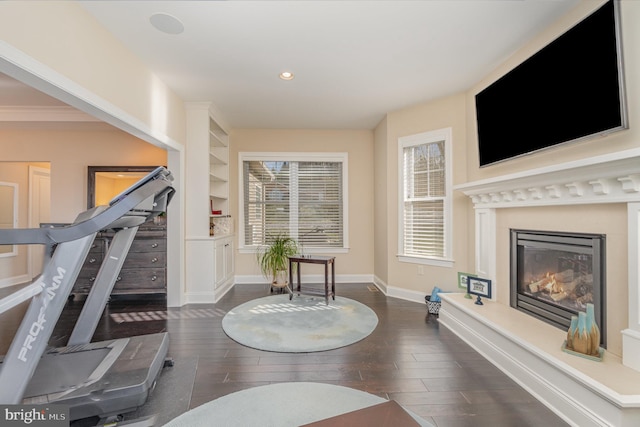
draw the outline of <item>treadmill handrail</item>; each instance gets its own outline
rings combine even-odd
[[[103,209],[105,210],[94,217],[82,222],[63,227],[45,228],[0,229],[0,244],[43,244],[48,245],[75,240],[93,233],[108,229],[110,225],[131,211],[150,197],[155,195],[154,205],[157,205],[157,201],[165,197],[170,199],[175,191],[171,185],[172,177],[170,172],[163,167],[159,167],[143,179],[144,183],[140,185],[136,184],[112,201],[109,207],[99,206],[92,209]]]
[[[18,404],[22,402],[26,388],[32,377],[56,325],[96,235],[101,230],[112,228],[120,232],[128,230],[130,224],[137,218],[142,222],[150,219],[164,211],[175,190],[171,185],[172,175],[163,168],[154,172],[154,177],[147,177],[143,185],[133,185],[120,200],[112,202],[111,207],[99,206],[80,213],[72,225],[59,228],[41,229],[31,229],[34,233],[26,233],[28,237],[34,237],[35,242],[26,240],[24,230],[7,230],[20,232],[24,234],[6,233],[0,234],[0,244],[59,243],[44,265],[42,274],[28,287],[28,291],[21,291],[12,296],[15,300],[1,299],[0,303],[9,305],[20,299],[24,300],[28,293],[33,292],[29,306],[18,328],[7,353],[0,366],[0,404]],[[8,242],[6,238],[18,236],[14,241]],[[38,293],[38,285],[41,289]]]
[[[43,288],[39,282],[35,282],[27,286],[16,291],[1,299],[0,300],[0,314],[5,312],[38,294],[42,292]]]

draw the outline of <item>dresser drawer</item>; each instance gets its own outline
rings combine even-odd
[[[166,230],[144,224],[146,225],[141,226],[132,242],[112,291],[112,295],[125,294],[166,293]],[[76,295],[88,294],[94,284],[99,271],[115,233],[110,231],[98,233],[92,245],[74,286],[72,293]]]
[[[129,252],[124,262],[123,269],[142,268],[155,268],[166,267],[166,252]]]
[[[134,240],[128,253],[147,252],[166,252],[166,239],[139,238]]]
[[[162,268],[156,269],[148,269],[122,269],[117,279],[114,288],[113,293],[118,293],[125,291],[128,293],[134,293],[138,291],[143,293],[152,290],[156,290],[160,292],[166,292],[166,269]]]

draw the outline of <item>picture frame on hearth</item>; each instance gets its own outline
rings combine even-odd
[[[491,298],[491,280],[477,277],[473,277],[469,276],[467,282],[467,292],[472,295],[477,295],[475,296],[482,297]]]
[[[468,278],[470,277],[474,277],[474,275],[472,274],[462,272],[458,272],[458,288],[464,289],[466,292],[468,288]]]

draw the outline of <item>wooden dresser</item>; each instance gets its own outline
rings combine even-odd
[[[166,227],[156,225],[152,223],[142,224],[138,231],[120,272],[111,295],[162,294],[166,294]],[[114,232],[100,232],[96,237],[72,291],[72,297],[88,294],[95,280],[110,243],[114,236]]]

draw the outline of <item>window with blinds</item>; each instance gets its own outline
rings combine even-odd
[[[401,198],[401,241],[400,250],[402,256],[445,259],[450,257],[448,241],[449,207],[449,187],[447,165],[447,140],[439,133],[432,134],[428,133],[400,139],[400,144],[402,193]]]
[[[305,249],[314,248],[342,248],[344,244],[343,191],[343,161],[337,161],[285,160],[243,160],[244,230],[244,246],[257,246],[268,244],[271,238],[278,235],[287,235],[296,239]]]

